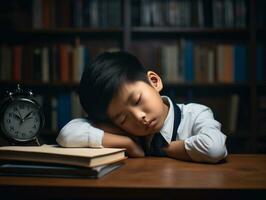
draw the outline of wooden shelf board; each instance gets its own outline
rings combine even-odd
[[[184,27],[170,27],[166,26],[168,27],[132,27],[132,29],[131,29],[133,33],[136,32],[146,32],[148,33],[153,32],[172,33],[216,33],[214,34],[221,33],[230,33],[235,34],[244,33],[248,33],[248,30],[244,28],[210,28]]]

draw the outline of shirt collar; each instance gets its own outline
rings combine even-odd
[[[163,101],[167,103],[168,105],[169,103],[169,110],[166,118],[163,125],[162,129],[160,131],[161,134],[167,142],[169,144],[171,142],[173,129],[174,121],[174,110],[172,102],[169,97],[165,96],[162,96]]]

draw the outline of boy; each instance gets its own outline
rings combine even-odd
[[[165,156],[188,161],[216,163],[228,156],[225,144],[226,137],[220,130],[221,124],[214,119],[211,111],[208,107],[197,104],[176,104],[167,97],[159,94],[163,87],[162,79],[154,71],[147,71],[136,57],[126,52],[121,52],[109,53],[105,52],[96,57],[88,67],[84,70],[79,87],[79,95],[81,104],[88,115],[88,118],[84,118],[74,119],[64,126],[56,140],[61,146],[70,147],[112,147],[125,148],[129,157],[143,157],[144,155]]]

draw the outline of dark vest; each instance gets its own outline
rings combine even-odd
[[[151,144],[149,149],[144,148],[145,154],[145,155],[154,156],[166,156],[166,153],[161,149],[169,144],[167,142],[161,134],[159,131],[159,133],[155,133],[152,139]],[[181,111],[179,107],[172,101],[172,104],[174,108],[174,124],[173,128],[172,137],[171,141],[174,141],[179,138],[177,138],[177,130],[179,126],[181,119]]]

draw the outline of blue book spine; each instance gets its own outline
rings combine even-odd
[[[67,123],[71,120],[71,96],[68,94],[63,94],[58,96],[58,128],[60,129]]]
[[[184,52],[184,56],[185,70],[184,69],[185,76],[185,80],[189,82],[191,82],[195,80],[194,65],[194,59],[193,42],[191,41],[186,41],[185,44]]]
[[[247,54],[247,50],[245,46],[241,45],[236,45],[234,49],[234,78],[235,82],[243,82],[247,80],[247,62],[246,58]]]

